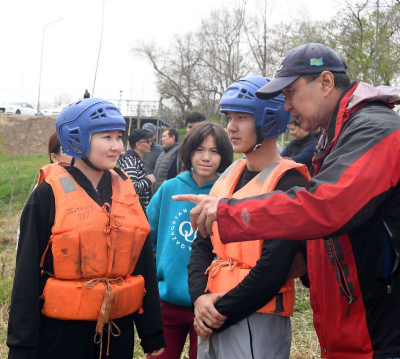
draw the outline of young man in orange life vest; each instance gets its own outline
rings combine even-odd
[[[278,239],[267,241],[258,240],[256,236],[252,242],[223,245],[220,238],[224,233],[219,233],[215,222],[212,236],[204,239],[198,236],[193,243],[189,267],[189,292],[195,308],[195,327],[197,332],[204,341],[199,344],[198,358],[240,359],[245,358],[263,359],[276,358],[289,358],[291,342],[291,328],[290,317],[293,312],[295,296],[293,279],[287,279],[291,266],[296,254],[301,248],[301,244]],[[307,187],[309,175],[305,166],[288,159],[282,159],[277,151],[276,137],[285,132],[290,116],[288,112],[284,111],[282,95],[267,101],[259,100],[254,93],[271,80],[261,77],[247,77],[233,83],[225,92],[220,103],[221,112],[227,116],[228,124],[227,128],[234,151],[246,154],[246,159],[241,159],[232,164],[222,175],[212,188],[210,195],[220,198],[241,198],[268,193],[274,190],[285,191],[295,186]],[[246,226],[250,219],[248,213],[243,212],[242,220]]]

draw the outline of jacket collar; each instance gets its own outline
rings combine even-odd
[[[165,147],[167,148],[163,148],[164,152],[169,152],[169,150],[170,150],[180,145],[179,144],[178,142],[173,143],[175,144],[170,144],[172,145]]]

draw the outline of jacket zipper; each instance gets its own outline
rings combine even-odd
[[[346,296],[347,296],[348,308],[346,312],[346,317],[349,317],[350,307],[354,299],[347,284],[347,283],[343,269],[337,257],[336,251],[332,239],[329,239],[330,241],[333,252],[333,254],[335,261],[339,274],[339,282],[342,289]]]

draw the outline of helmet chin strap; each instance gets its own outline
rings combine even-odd
[[[256,143],[255,145],[250,147],[244,154],[246,154],[246,155],[260,148],[264,139],[261,133],[261,131],[260,127],[258,127],[255,129],[257,137]]]
[[[88,166],[92,169],[99,172],[103,171],[105,170],[102,170],[93,165],[89,160],[87,156],[83,156],[82,158],[81,156],[82,161]]]

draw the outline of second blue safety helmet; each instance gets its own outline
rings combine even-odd
[[[88,159],[90,148],[90,140],[93,133],[108,131],[125,131],[126,123],[120,111],[114,104],[98,98],[91,98],[73,102],[63,109],[56,118],[56,130],[61,145],[62,151],[66,154],[75,158],[81,158],[87,165],[96,170],[100,170],[90,163]]]
[[[220,112],[226,115],[230,112],[236,112],[249,113],[254,115],[257,138],[257,143],[246,153],[250,152],[266,139],[277,137],[285,132],[290,119],[290,112],[284,111],[284,96],[281,94],[269,100],[260,100],[255,94],[256,91],[272,80],[268,78],[257,76],[249,76],[236,81],[225,90],[220,102]]]

